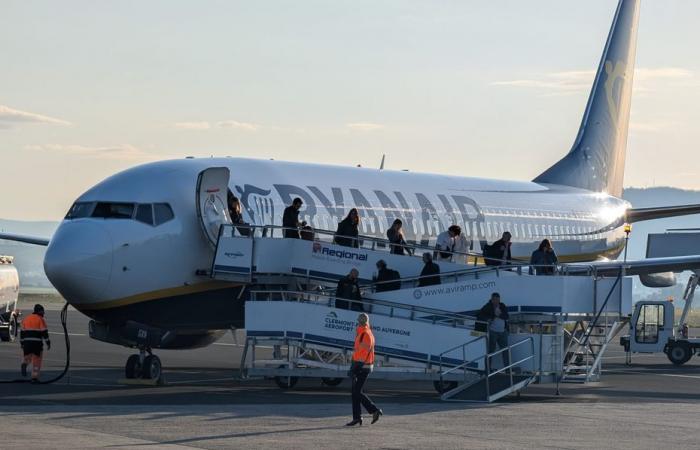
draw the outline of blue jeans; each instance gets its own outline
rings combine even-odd
[[[496,351],[498,346],[498,350],[508,347],[508,331],[501,332],[497,332],[489,330],[488,335],[489,339],[488,346],[488,350],[490,354]],[[504,367],[510,364],[508,352],[507,350],[501,353]],[[491,365],[493,365],[493,361],[491,361]]]

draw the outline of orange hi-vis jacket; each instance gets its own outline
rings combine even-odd
[[[352,358],[355,361],[362,362],[367,365],[371,365],[374,363],[375,355],[374,351],[375,339],[369,326],[366,325],[357,327],[356,336],[354,344],[354,350]]]
[[[31,314],[22,321],[21,327],[20,340],[22,344],[32,342],[36,342],[41,343],[45,340],[49,339],[48,329],[45,321],[43,317],[37,314]]]

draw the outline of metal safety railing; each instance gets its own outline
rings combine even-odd
[[[321,291],[279,290],[252,290],[249,301],[287,301],[319,304],[330,307],[335,307],[335,301],[346,302],[349,310],[402,319],[415,320],[437,324],[473,330],[477,324],[486,325],[487,321],[482,321],[473,316],[432,308],[376,299],[348,299],[340,297]],[[397,315],[397,311],[405,311],[407,315]],[[384,311],[376,307],[384,307]]]
[[[300,239],[304,240],[317,241],[334,244],[337,237],[357,241],[359,245],[353,248],[375,251],[384,251],[389,252],[392,246],[398,245],[411,250],[406,257],[417,257],[419,251],[436,255],[438,252],[442,254],[450,254],[449,258],[437,259],[437,262],[445,261],[458,263],[462,262],[469,268],[440,273],[440,277],[457,276],[467,274],[477,274],[505,270],[522,275],[531,275],[539,269],[545,269],[551,272],[546,275],[557,275],[596,276],[596,266],[582,263],[537,265],[518,259],[505,260],[491,257],[486,258],[496,263],[492,265],[483,264],[485,257],[482,252],[469,251],[461,252],[438,250],[432,246],[414,243],[394,244],[387,239],[364,235],[354,236],[343,236],[329,230],[315,229],[308,232],[313,234],[308,239],[304,239],[304,230],[276,225],[222,224],[219,230],[219,237],[255,237],[274,238],[274,231],[279,230],[282,238],[284,231],[289,230],[301,233]],[[401,282],[419,281],[423,276],[401,278]],[[375,285],[386,282],[376,282],[370,284]],[[240,229],[247,230],[241,233]]]
[[[512,389],[516,384],[513,378],[514,368],[528,361],[534,360],[535,356],[534,337],[528,337],[508,346],[491,353],[488,352],[489,344],[488,333],[477,338],[447,350],[440,354],[440,383],[443,384],[443,377],[451,373],[461,371],[464,375],[464,383],[467,384],[467,374],[478,372],[478,369],[473,369],[473,365],[483,359],[484,363],[484,373],[476,382],[483,380],[485,381],[485,392],[487,401],[491,398],[491,391],[490,378],[508,370],[509,380],[509,386],[498,391],[501,392],[507,389]],[[464,363],[444,370],[442,362],[444,356],[462,348]],[[466,361],[466,348],[483,339],[486,351],[481,355]],[[497,370],[491,372],[491,361],[494,356],[504,353],[505,351],[508,355],[508,364]],[[526,343],[530,343],[530,351],[529,355],[514,362],[512,356],[512,350],[517,347],[524,345]],[[531,379],[535,377],[538,371],[533,367],[530,375]]]

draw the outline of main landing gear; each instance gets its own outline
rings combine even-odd
[[[138,378],[154,380],[160,382],[162,379],[162,365],[159,357],[153,354],[151,348],[140,349],[140,353],[131,355],[127,360],[125,367],[125,375],[127,379],[133,379]]]

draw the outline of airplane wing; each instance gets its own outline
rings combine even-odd
[[[692,255],[688,256],[682,256],[651,258],[624,262],[620,261],[601,261],[584,264],[569,264],[563,269],[569,273],[575,273],[579,272],[584,273],[594,269],[598,275],[609,276],[617,276],[624,267],[625,275],[647,275],[671,272],[681,272],[687,270],[700,271],[700,255]]]
[[[671,217],[696,214],[700,214],[700,204],[692,204],[688,205],[683,205],[664,207],[636,208],[631,208],[626,211],[626,219],[628,223]]]
[[[48,246],[50,239],[41,237],[23,235],[8,233],[0,233],[0,240],[7,240],[20,242],[37,245],[44,246]]]

